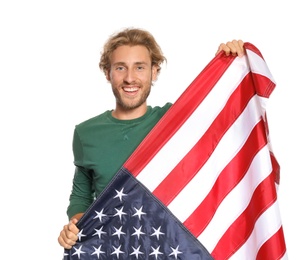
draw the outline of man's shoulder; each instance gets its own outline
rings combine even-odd
[[[162,106],[158,106],[150,107],[153,113],[158,113],[156,112],[162,113],[164,114],[172,105],[172,103],[168,103],[170,102],[166,103],[166,104]]]
[[[99,124],[107,119],[107,116],[110,111],[108,110],[100,114],[87,119],[83,121],[76,125],[76,128],[84,128],[94,126],[98,124]]]
[[[152,106],[151,108],[154,110],[168,110],[172,105],[172,103],[168,102],[164,105],[162,106]]]

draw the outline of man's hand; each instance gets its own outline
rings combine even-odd
[[[233,40],[231,41],[230,41],[225,44],[226,43],[221,43],[215,55],[216,55],[223,50],[228,57],[231,53],[232,56],[237,56],[241,57],[244,55],[245,51],[243,45],[244,47],[244,42],[241,40]]]
[[[77,228],[76,223],[79,221],[75,218],[72,218],[69,223],[63,227],[63,229],[60,233],[59,238],[58,236],[58,241],[61,246],[67,249],[71,249],[71,248],[76,242],[78,238],[77,234],[79,233],[79,229]]]

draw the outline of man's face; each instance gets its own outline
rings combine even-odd
[[[116,109],[127,111],[134,109],[146,104],[146,100],[150,92],[152,83],[157,77],[157,68],[151,65],[151,60],[149,52],[146,47],[138,45],[136,46],[120,46],[112,53],[111,60],[111,66],[110,70],[106,75],[107,80],[111,83],[113,92],[116,99]]]

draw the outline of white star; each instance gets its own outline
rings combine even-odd
[[[135,234],[138,238],[139,240],[140,236],[141,235],[145,234],[145,233],[141,231],[142,226],[138,229],[137,230],[134,226],[133,229],[134,227],[135,231],[132,235],[133,237]]]
[[[93,229],[96,231],[93,235],[93,236],[98,235],[99,237],[100,239],[103,234],[106,234],[106,232],[102,231],[103,227],[102,225],[100,229]]]
[[[115,226],[114,228],[116,232],[114,233],[113,234],[113,235],[117,235],[120,240],[120,236],[123,235],[125,235],[125,233],[121,231],[122,227],[122,225],[118,230]]]
[[[81,238],[86,236],[87,235],[83,234],[83,229],[81,230],[80,231],[77,236],[78,236],[79,241],[81,241]]]
[[[149,254],[151,255],[155,255],[156,260],[159,254],[163,254],[163,253],[159,251],[160,247],[159,245],[156,249],[152,247],[153,251],[153,252]]]
[[[127,194],[123,193],[124,188],[123,188],[119,191],[115,190],[117,194],[114,198],[118,198],[117,197],[121,200],[119,201],[122,201],[123,196],[127,196]]]
[[[75,253],[71,254],[73,255],[77,255],[80,260],[80,256],[83,252],[84,253],[86,252],[82,251],[81,252],[82,244],[78,249],[74,247],[73,248],[75,249]]]
[[[153,236],[157,236],[157,240],[159,240],[159,236],[162,235],[163,235],[165,234],[160,231],[161,227],[161,226],[157,229],[156,230],[153,226],[154,231],[155,232],[150,235]]]
[[[113,254],[117,255],[117,259],[119,259],[119,254],[125,253],[124,252],[120,250],[121,246],[121,245],[117,248],[116,249],[113,245],[114,251],[110,254],[113,255]]]
[[[139,256],[139,254],[143,254],[144,253],[140,251],[140,246],[137,248],[132,247],[133,251],[130,255],[135,255],[136,257],[137,260]]]
[[[106,252],[102,251],[101,250],[102,245],[100,245],[99,248],[95,248],[93,245],[93,247],[95,251],[90,255],[94,255],[97,254],[98,260],[100,255],[100,254],[104,254]]]
[[[123,206],[122,208],[118,210],[117,208],[114,209],[118,212],[113,216],[119,216],[119,217],[121,221],[122,215],[127,215],[127,213],[123,212]]]
[[[177,259],[178,254],[182,254],[182,252],[177,249],[179,249],[179,245],[178,244],[177,248],[172,248],[171,246],[172,253],[169,254],[169,256],[170,256],[174,255],[176,260]]]
[[[136,210],[136,213],[132,215],[134,216],[138,216],[139,220],[141,220],[141,216],[145,214],[146,214],[146,213],[142,211],[143,206],[141,206],[140,209],[133,208]]]
[[[99,218],[99,221],[102,222],[102,218],[108,215],[104,214],[103,215],[103,210],[105,209],[103,209],[99,212],[95,211],[96,213],[96,215],[93,219]]]

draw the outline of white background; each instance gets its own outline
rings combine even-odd
[[[149,101],[151,105],[162,105],[169,101],[173,102],[213,57],[220,43],[239,38],[252,43],[261,51],[276,81],[277,85],[268,102],[267,113],[273,149],[281,168],[281,179],[279,193],[280,209],[289,259],[300,259],[300,178],[300,125],[300,56],[300,15],[298,1],[260,0],[245,1],[241,0],[179,1],[152,0],[102,1],[41,1],[11,1],[0,2],[0,51],[1,175],[0,189],[1,209],[1,255],[7,255],[7,259],[19,259],[16,253],[23,253],[25,259],[61,260],[63,252],[56,241],[60,231],[67,220],[66,211],[74,171],[71,145],[74,125],[115,106],[110,87],[98,67],[98,63],[103,43],[112,33],[124,27],[133,26],[149,30],[155,36],[168,60],[153,90]]]

